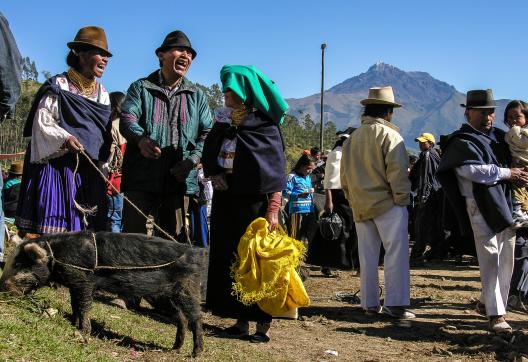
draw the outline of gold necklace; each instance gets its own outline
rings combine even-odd
[[[232,123],[233,125],[238,126],[239,126],[241,122],[245,119],[248,113],[246,105],[242,105],[242,107],[233,110],[231,115]]]
[[[95,79],[89,79],[85,77],[80,73],[74,69],[70,68],[67,73],[70,80],[75,86],[79,91],[82,96],[88,96],[93,95],[96,89],[97,83]]]

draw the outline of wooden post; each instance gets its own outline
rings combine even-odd
[[[322,45],[321,43],[321,57],[322,55],[321,62],[321,92],[320,113],[320,142],[319,144],[320,148],[320,152],[323,152],[323,148],[324,128],[324,53],[326,46],[324,42]]]

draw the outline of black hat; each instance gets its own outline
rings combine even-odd
[[[189,40],[185,33],[181,31],[177,30],[168,34],[165,38],[161,46],[156,49],[155,53],[158,54],[159,51],[165,50],[169,48],[178,47],[184,47],[190,50],[192,54],[193,60],[197,54],[195,50],[193,49]]]
[[[497,108],[493,96],[492,89],[487,89],[485,90],[471,90],[467,92],[466,99],[466,104],[461,104],[462,107],[467,108],[478,108],[482,109],[491,108]]]

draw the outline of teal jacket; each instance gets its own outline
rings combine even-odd
[[[178,149],[174,148],[168,141],[167,133],[172,131],[166,127],[162,129],[159,124],[160,108],[156,106],[163,102],[168,104],[169,100],[159,83],[159,71],[155,71],[147,77],[138,80],[131,84],[126,97],[122,105],[122,113],[120,121],[120,131],[127,140],[127,146],[123,162],[122,182],[121,187],[122,191],[143,191],[157,193],[182,192],[186,194],[198,194],[197,170],[193,168],[184,184],[178,183],[170,173],[170,169],[180,160],[191,159],[195,163],[200,161],[205,139],[212,126],[212,119],[207,98],[204,93],[185,78],[177,92],[181,96],[182,104],[178,119]],[[137,145],[139,140],[143,136],[147,136],[157,143],[162,150],[161,157],[156,160],[148,159],[142,156]]]

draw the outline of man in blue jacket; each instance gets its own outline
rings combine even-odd
[[[197,54],[187,37],[182,31],[175,31],[168,34],[162,44],[155,51],[160,63],[160,69],[132,83],[122,106],[122,113],[120,121],[120,131],[127,140],[127,149],[124,156],[121,187],[126,197],[141,209],[143,213],[154,215],[156,223],[167,232],[183,242],[189,237],[185,232],[184,223],[187,202],[186,195],[197,195],[199,191],[196,167],[200,161],[205,139],[212,125],[212,120],[206,95],[184,77]],[[126,202],[123,211],[123,232],[146,233],[146,220]]]

